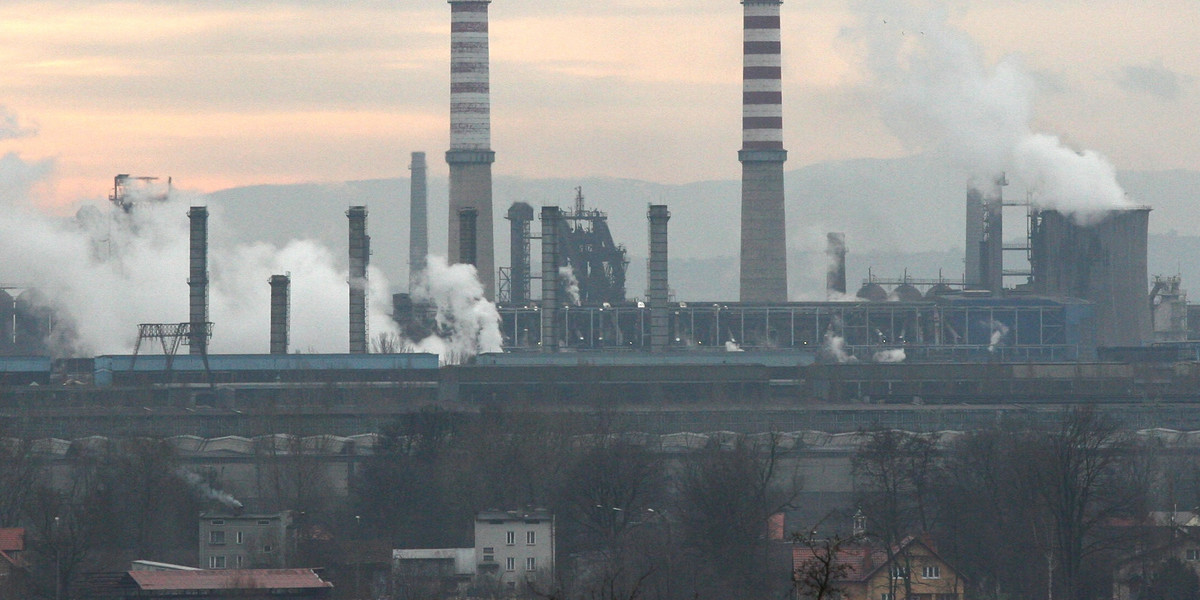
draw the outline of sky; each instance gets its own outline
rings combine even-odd
[[[178,186],[202,192],[253,184],[338,181],[406,176],[410,151],[428,151],[432,177],[446,174],[442,153],[448,148],[449,6],[442,0],[141,1],[5,0],[0,12],[0,165],[0,178],[33,177],[33,202],[67,212],[78,200],[105,195],[115,174],[172,176]],[[1121,170],[1200,169],[1200,110],[1196,110],[1200,57],[1200,3],[1190,0],[962,0],[952,3],[923,0],[789,0],[783,4],[785,143],[790,152],[788,168],[854,158],[893,158],[929,150],[891,113],[898,87],[877,64],[879,46],[903,47],[925,34],[925,25],[936,21],[974,41],[986,68],[1016,62],[1036,87],[1029,127],[1058,135],[1067,146],[1096,150]],[[736,0],[496,0],[491,6],[494,173],[531,178],[605,176],[673,183],[737,178],[741,95],[741,4]]]

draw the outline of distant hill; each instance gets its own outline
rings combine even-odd
[[[818,298],[824,286],[824,234],[828,231],[845,231],[850,249],[848,279],[856,289],[870,267],[877,276],[900,277],[906,269],[915,277],[962,276],[964,176],[939,166],[923,155],[900,159],[865,159],[809,165],[787,172],[790,294],[797,298]],[[555,203],[566,208],[572,204],[575,186],[582,186],[588,206],[607,211],[614,236],[630,250],[629,296],[641,296],[644,289],[647,204],[668,204],[671,210],[670,233],[671,278],[676,297],[684,300],[735,299],[736,295],[740,182],[729,180],[670,185],[618,178],[534,179],[496,177],[495,188],[497,264],[507,264],[508,236],[504,213],[511,202],[524,201],[536,206]],[[240,187],[208,194],[214,217],[213,235],[215,240],[283,242],[299,238],[318,239],[341,256],[346,243],[346,207],[368,205],[373,264],[382,269],[397,291],[407,279],[408,212],[409,180],[402,178],[338,183]],[[1119,179],[1135,202],[1152,205],[1150,266],[1151,273],[1181,273],[1186,285],[1200,285],[1200,214],[1196,201],[1200,172],[1199,171],[1121,172]],[[435,252],[445,248],[447,187],[445,178],[429,178],[430,245]],[[1019,234],[1022,228],[1009,225],[1009,234]]]

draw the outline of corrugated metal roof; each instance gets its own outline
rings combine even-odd
[[[146,591],[243,589],[306,589],[333,588],[332,584],[323,580],[311,569],[246,569],[239,570],[161,571],[130,571],[129,575],[137,584],[140,589]]]

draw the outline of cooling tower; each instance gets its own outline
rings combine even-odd
[[[845,233],[829,232],[827,236],[827,280],[826,285],[827,297],[844,296],[846,292],[846,256]]]
[[[422,273],[425,269],[428,252],[427,184],[427,172],[426,157],[424,152],[413,152],[411,156],[410,203],[409,273],[409,293],[413,291]]]
[[[782,0],[744,0],[743,143],[739,155],[742,171],[740,274],[740,299],[744,302],[785,302],[787,298],[786,234],[783,168],[787,153],[783,146],[781,64],[780,7]]]
[[[269,280],[271,292],[270,301],[270,354],[288,354],[290,316],[290,279],[289,275],[272,275]]]
[[[209,295],[207,265],[208,242],[207,237],[207,223],[208,217],[207,208],[203,206],[192,206],[188,213],[190,228],[189,273],[189,322],[190,326],[189,353],[195,355],[207,355],[209,311]]]
[[[1110,211],[1099,223],[1088,226],[1079,225],[1068,215],[1052,210],[1043,210],[1038,214],[1033,235],[1032,263],[1035,289],[1044,295],[1079,297],[1094,304],[1097,346],[1132,346],[1145,344],[1152,338],[1147,269],[1147,246],[1149,207]]]
[[[532,206],[523,202],[516,202],[509,209],[506,217],[510,222],[510,278],[509,303],[516,305],[521,305],[529,302],[531,289],[530,224],[535,216]]]
[[[669,320],[668,307],[669,293],[668,270],[668,222],[670,214],[666,205],[651,205],[648,210],[649,242],[648,294],[650,313],[650,347],[652,352],[661,352],[667,349],[669,341]]]
[[[353,354],[367,354],[368,333],[367,328],[367,293],[368,287],[367,270],[370,252],[369,246],[370,240],[367,234],[367,210],[365,206],[352,206],[346,213],[349,223],[349,351]]]
[[[488,40],[488,6],[491,0],[449,0],[451,7],[451,147],[445,156],[449,167],[449,215],[448,254],[450,264],[468,262],[460,253],[462,247],[460,218],[466,210],[474,210],[474,240],[468,245],[476,250],[474,263],[488,299],[494,299],[494,258],[491,166],[495,159],[490,142],[489,53]]]
[[[543,206],[541,210],[541,246],[542,294],[540,315],[542,352],[555,352],[558,347],[558,338],[556,327],[558,276],[558,251],[557,234],[562,216],[560,208],[555,206]]]

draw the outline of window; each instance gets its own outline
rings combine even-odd
[[[265,519],[261,519],[257,521],[258,526],[259,525],[270,525],[270,520]]]
[[[236,543],[240,545],[244,543],[243,532],[241,531],[237,531],[236,534]]]
[[[265,553],[269,553],[273,552],[273,546],[269,544],[267,544],[263,546],[263,552]]]
[[[893,567],[891,573],[893,579],[907,579],[909,576],[909,569],[905,567]]]
[[[209,565],[209,569],[226,569],[226,556],[215,556],[210,556]]]
[[[235,558],[235,563],[236,567],[240,569],[243,565],[243,556],[238,554]]]
[[[211,525],[218,526],[224,525],[224,520],[216,519],[210,521]]]
[[[536,536],[535,531],[531,531],[527,531],[527,535],[526,536],[528,545],[535,545]]]
[[[510,546],[515,544],[515,531],[507,531],[506,536],[506,544]]]
[[[515,571],[515,557],[507,557],[506,560],[506,571]]]
[[[534,557],[528,557],[526,560],[526,570],[531,572],[536,570],[536,561]]]
[[[922,569],[922,578],[927,579],[940,579],[940,566],[935,565],[933,566],[924,566]]]
[[[486,554],[490,554],[494,553],[494,547],[484,547],[482,552]]]
[[[895,595],[891,593],[882,593],[881,596],[881,600],[895,600]]]
[[[1195,561],[1200,560],[1200,549],[1186,549],[1186,561]]]
[[[483,561],[486,562],[494,562],[494,555],[492,554],[484,554],[483,557]]]
[[[225,544],[225,531],[221,530],[217,530],[215,531],[210,531],[210,539],[209,543],[212,545],[221,545]]]

